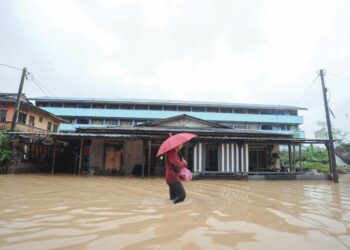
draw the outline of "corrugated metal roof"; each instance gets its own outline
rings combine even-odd
[[[95,133],[66,133],[44,132],[8,132],[5,134],[11,134],[21,136],[50,136],[58,138],[74,138],[74,137],[78,138],[91,137],[91,138],[95,137],[116,138],[160,138],[158,139],[164,138],[164,136],[158,135],[136,134],[138,135],[132,134],[125,134]],[[193,140],[207,140],[209,139],[225,141],[226,140],[239,140],[243,141],[256,143],[260,142],[267,143],[299,143],[297,144],[307,143],[324,144],[328,142],[328,140],[316,139],[307,139],[285,138],[261,137],[255,137],[233,136],[199,136]]]
[[[44,109],[58,116],[85,117],[115,118],[136,119],[148,120],[149,119],[163,119],[185,114],[191,116],[201,119],[209,121],[219,121],[223,122],[227,121],[242,122],[255,122],[268,123],[291,124],[303,124],[303,116],[271,115],[264,115],[229,113],[194,112],[170,111],[139,110],[106,109],[62,108],[45,107]]]
[[[61,124],[60,127],[60,131],[63,132],[75,132],[80,129],[99,129],[104,130],[102,129],[111,130],[117,128],[120,130],[130,130],[130,127],[122,127],[103,125],[89,125],[67,124]],[[299,138],[305,138],[305,135],[303,131],[292,131],[294,130],[289,131],[279,130],[281,131],[272,130],[274,131],[261,130],[239,129],[235,129],[234,131],[242,133],[248,133],[246,134],[253,133],[269,134],[276,135],[293,135],[297,134],[298,139]],[[161,128],[162,131],[169,131],[169,128]],[[176,130],[178,131],[182,131],[185,129],[181,128],[180,128]],[[193,129],[192,132],[198,131],[198,129]],[[174,132],[176,129],[172,128]],[[185,128],[189,131],[191,129]],[[234,129],[230,129],[231,132]]]
[[[282,105],[258,104],[235,103],[223,102],[196,101],[167,100],[147,99],[135,99],[113,98],[90,98],[68,97],[49,97],[45,96],[43,97],[28,98],[31,100],[40,101],[58,101],[79,102],[83,102],[106,103],[124,103],[129,104],[127,103],[138,104],[155,104],[159,105],[164,104],[178,105],[207,106],[220,106],[227,107],[246,108],[250,108],[273,109],[282,109],[303,110],[307,110],[306,108],[294,106]]]

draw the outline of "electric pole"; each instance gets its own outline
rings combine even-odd
[[[328,133],[328,138],[329,142],[328,142],[330,157],[330,161],[333,177],[334,184],[339,182],[337,171],[337,168],[336,163],[334,146],[333,139],[331,124],[329,112],[329,110],[327,98],[327,88],[325,87],[324,78],[325,73],[323,69],[321,69],[319,74],[321,79],[323,95],[325,108],[327,125]]]
[[[20,84],[17,96],[16,104],[11,126],[11,132],[15,132],[14,131],[16,124],[19,115],[20,103],[22,92],[24,81],[26,75],[27,69],[24,67],[22,71],[21,81]]]

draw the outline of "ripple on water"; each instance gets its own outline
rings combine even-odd
[[[250,182],[219,180],[185,182],[187,197],[185,202],[174,205],[169,201],[168,188],[162,179],[152,178],[145,180],[131,178],[54,176],[18,175],[14,176],[0,176],[0,200],[5,202],[0,202],[0,249],[48,249],[54,247],[72,249],[116,249],[124,247],[126,249],[234,249],[350,249],[350,178],[343,180],[337,185],[327,181],[288,181],[274,182],[270,181]]]

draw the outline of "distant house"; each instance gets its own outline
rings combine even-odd
[[[58,132],[61,121],[65,121],[62,118],[58,117],[51,113],[33,105],[26,97],[23,93],[21,96],[21,101],[20,110],[16,124],[15,131],[22,132],[42,132],[40,131]],[[15,110],[17,95],[16,93],[0,93],[0,130],[6,130],[10,129],[13,117]]]

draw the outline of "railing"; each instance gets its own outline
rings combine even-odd
[[[46,130],[30,126],[23,124],[19,124],[17,123],[15,127],[15,131],[20,132],[35,132],[44,131]],[[4,123],[0,123],[0,130],[9,130],[11,127],[11,122],[2,122]]]

